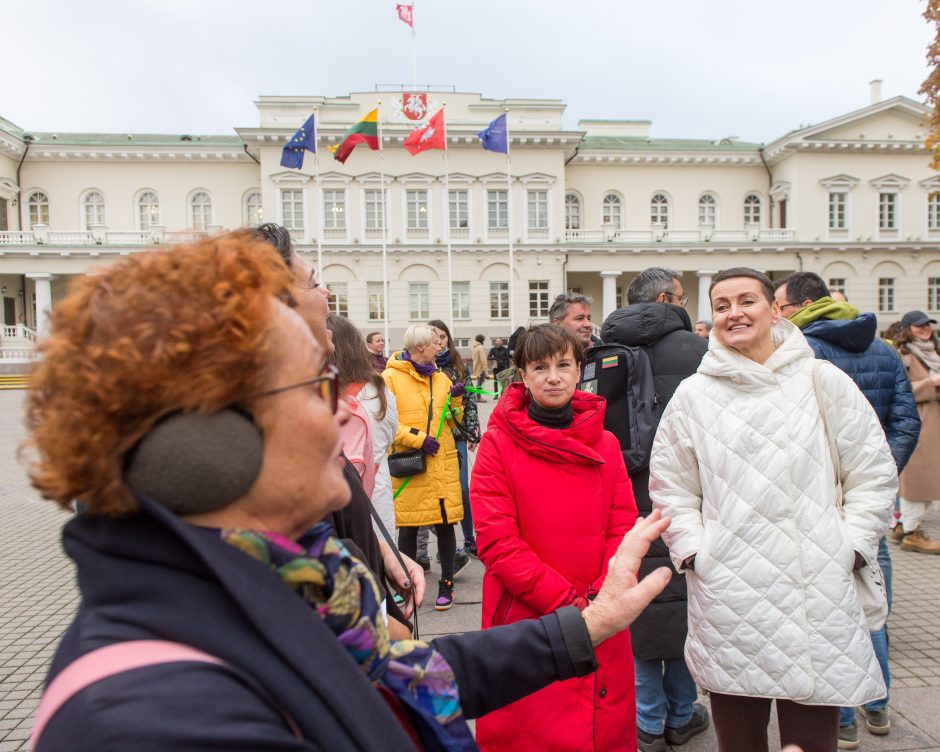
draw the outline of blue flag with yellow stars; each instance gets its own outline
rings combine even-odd
[[[283,148],[280,165],[292,169],[299,169],[303,166],[304,150],[316,153],[316,132],[313,113]]]
[[[508,153],[508,139],[506,117],[505,113],[495,119],[482,131],[477,134],[484,149],[496,152]]]

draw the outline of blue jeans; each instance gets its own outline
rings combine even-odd
[[[679,729],[692,719],[694,702],[697,698],[697,688],[684,659],[645,661],[634,657],[636,694],[637,726],[648,734],[663,735],[666,726]]]
[[[473,528],[472,515],[469,500],[469,482],[467,448],[467,441],[457,439],[455,442],[459,458],[459,473],[462,496],[462,502],[464,514],[461,524],[464,540],[471,543],[475,542],[475,536]]]
[[[887,689],[890,689],[890,678],[888,660],[888,639],[887,624],[881,629],[871,634],[871,640]],[[893,600],[892,585],[892,564],[885,536],[879,542],[879,546],[877,559],[882,570],[885,582],[889,607],[889,612]],[[855,708],[842,708],[840,712],[840,726],[849,726],[855,721]],[[883,710],[889,703],[889,692],[885,697],[865,704],[864,709],[869,710]]]

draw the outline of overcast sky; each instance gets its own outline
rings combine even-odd
[[[718,138],[733,136],[766,143],[801,124],[816,123],[868,105],[870,79],[883,78],[883,98],[903,94],[914,99],[926,74],[925,49],[932,33],[921,15],[926,0],[619,0],[416,0],[417,83],[451,86],[493,98],[554,98],[566,102],[565,126],[574,129],[579,118],[650,119],[654,137]],[[412,44],[409,28],[396,19],[395,0],[97,0],[6,0],[2,12],[2,54],[7,64],[0,86],[0,114],[28,130],[228,134],[236,127],[257,125],[256,96],[278,94],[335,96],[374,89],[376,84],[411,84]]]

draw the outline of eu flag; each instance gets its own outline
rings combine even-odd
[[[304,150],[316,153],[316,133],[313,113],[283,148],[280,165],[292,169],[299,169],[303,166]]]
[[[478,136],[484,149],[497,152],[508,153],[508,144],[507,133],[506,114],[504,113],[492,121],[484,130],[479,132]]]

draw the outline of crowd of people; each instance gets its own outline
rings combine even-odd
[[[781,743],[811,752],[859,748],[858,719],[875,735],[890,732],[887,614],[892,599],[889,540],[916,553],[940,553],[922,527],[926,508],[940,493],[930,461],[940,436],[940,350],[930,317],[918,310],[905,314],[890,339],[877,338],[875,317],[835,298],[817,275],[801,272],[776,281],[743,266],[718,272],[708,290],[712,320],[691,322],[680,273],[657,267],[640,271],[627,290],[627,303],[596,327],[589,297],[572,291],[557,296],[546,324],[518,328],[508,339],[476,336],[466,362],[443,320],[408,326],[399,348],[327,311],[328,292],[280,226],[272,225],[130,258],[76,284],[53,312],[29,399],[27,454],[35,487],[65,508],[83,507],[64,527],[64,547],[77,566],[83,604],[59,647],[39,716],[35,749],[163,749],[616,750],[658,752],[686,743],[714,723],[720,751],[766,750],[771,704],[776,704]],[[455,579],[473,558],[484,565],[481,631],[424,642],[416,638],[416,617],[431,569],[428,533],[436,536],[439,575],[433,607],[442,612],[455,606]],[[623,405],[596,385],[629,361],[648,404]],[[477,406],[490,397],[495,403],[484,431]],[[638,421],[633,439],[624,439],[623,416]],[[133,645],[120,661],[110,653]]]

